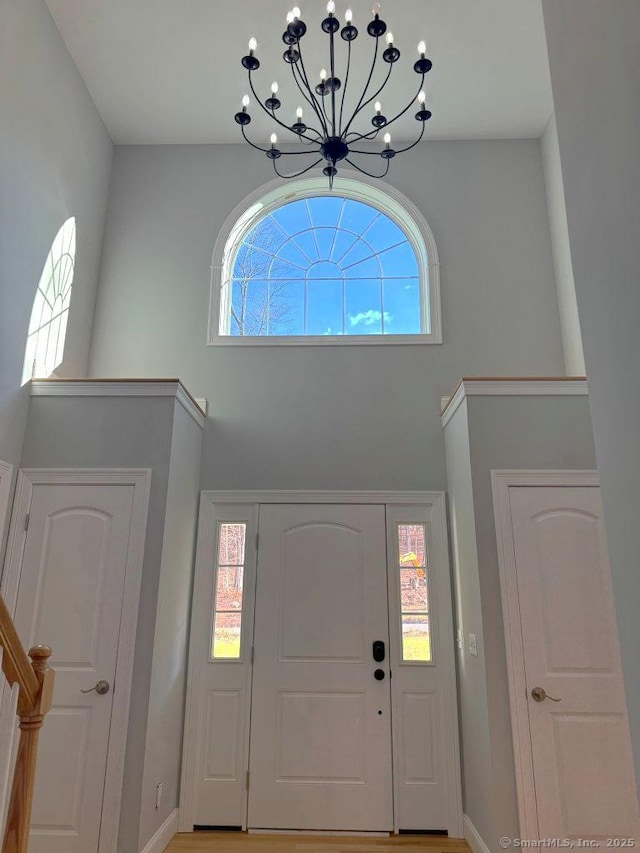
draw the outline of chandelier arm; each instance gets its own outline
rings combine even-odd
[[[390,160],[386,160],[386,166],[385,170],[382,174],[378,175],[372,173],[364,169],[359,166],[354,162],[348,158],[345,158],[345,162],[346,162],[358,171],[363,174],[369,177],[378,179],[383,178],[387,175],[390,165]]]
[[[321,123],[325,136],[329,136],[328,127],[322,117],[320,105],[316,97],[315,96],[308,77],[304,63],[300,41],[298,37],[297,44],[297,48],[299,55],[299,59],[300,67],[299,72],[312,100],[315,104],[315,110]]]
[[[324,129],[324,125],[322,116],[318,110],[315,100],[310,98],[304,88],[301,84],[296,73],[296,68],[295,64],[291,64],[292,76],[302,96],[311,107],[320,122],[321,127]],[[314,128],[308,128],[308,130],[313,130],[318,136],[319,140],[323,140],[323,134]],[[297,74],[301,76],[301,72],[299,70]]]
[[[395,63],[390,63],[388,70],[383,82],[374,94],[365,101],[358,105],[350,123],[352,122],[363,109],[376,99],[379,94],[383,91],[389,80]]]
[[[245,140],[250,146],[263,153],[267,153],[273,149],[271,148],[264,148],[250,140],[246,134],[245,127],[241,125],[241,131]],[[280,151],[280,156],[298,156],[318,153],[314,151]],[[321,159],[316,162],[321,162]]]
[[[266,108],[262,102],[254,86],[251,74],[251,71],[248,72],[249,80],[249,84],[256,101],[257,101],[263,111],[279,125],[286,130],[292,133],[296,136],[303,136],[306,138],[305,134],[297,134],[287,125],[281,121],[275,116],[275,112]],[[315,140],[309,138],[309,141],[315,143]]]
[[[288,175],[284,175],[279,172],[276,166],[276,161],[272,160],[275,173],[279,177],[287,179],[292,178],[296,178],[304,174],[322,162],[322,157],[313,163],[309,166],[302,170],[294,174]]]
[[[425,75],[423,74],[418,90],[415,97],[411,100],[405,108],[394,116],[394,117],[387,121],[383,127],[385,129],[391,125],[400,118],[407,113],[407,112],[414,104],[416,100],[418,95],[421,91],[424,83]],[[364,134],[359,138],[366,138],[369,134]],[[356,142],[360,140],[358,140],[351,140]]]
[[[353,114],[349,120],[345,128],[344,133],[346,133],[357,115],[366,96],[367,91],[371,82],[376,65],[378,56],[379,40],[379,36],[376,36],[373,60],[367,81],[362,94]]]
[[[323,94],[321,97],[321,104],[323,113],[325,117],[328,129],[331,121],[331,120],[327,112],[326,105],[326,96]],[[329,129],[326,134],[331,135]]]
[[[384,125],[380,128],[375,128],[366,134],[360,134],[355,131],[350,132],[349,135],[355,137],[350,140],[347,138],[344,140],[349,144],[363,140],[374,141],[381,131],[387,125]]]
[[[400,149],[395,149],[396,154],[400,154],[410,150],[416,146],[420,143],[424,135],[425,131],[425,122],[422,122],[422,126],[420,134],[417,140],[408,146],[404,148]]]
[[[352,41],[348,41],[347,56],[347,61],[344,85],[343,85],[340,109],[338,127],[338,135],[342,136],[342,126],[343,112],[350,70],[351,58],[351,51]]]
[[[332,84],[335,79],[335,59],[334,36],[334,32],[330,31],[329,35],[330,39],[330,71],[332,80],[331,93],[331,115],[332,135],[336,137],[336,103],[335,86]]]
[[[253,143],[246,134],[244,125],[240,127],[243,137],[248,144],[255,149],[267,154],[268,148],[263,148],[257,144]]]

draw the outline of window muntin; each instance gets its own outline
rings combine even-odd
[[[76,245],[76,227],[75,218],[71,217],[63,224],[55,238],[49,252],[41,275],[33,305],[26,344],[22,380],[22,384],[35,377],[46,378],[62,363],[69,312],[74,272]]]
[[[218,527],[218,545],[216,565],[215,601],[213,619],[213,627],[211,645],[211,658],[217,660],[239,660],[241,656],[241,638],[245,564],[245,551],[247,524],[243,522],[219,522]]]
[[[310,195],[269,209],[258,218],[246,216],[244,229],[233,229],[225,253],[226,259],[220,303],[219,335],[232,338],[295,337],[338,338],[423,335],[430,332],[430,310],[425,301],[420,265],[413,245],[402,228],[382,209],[347,196]]]
[[[418,663],[428,663],[432,661],[431,638],[429,616],[429,595],[426,556],[426,538],[425,525],[418,523],[398,523],[396,527],[398,548],[397,559],[397,566],[399,574],[402,653],[401,658],[403,662]]]

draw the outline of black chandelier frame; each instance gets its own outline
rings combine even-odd
[[[417,92],[403,109],[389,119],[378,110],[371,119],[372,130],[363,133],[351,129],[353,123],[366,107],[376,100],[390,80],[394,67],[402,54],[391,40],[380,54],[380,42],[388,27],[377,12],[367,26],[367,34],[374,39],[373,59],[364,89],[350,117],[343,121],[352,57],[352,45],[360,33],[349,17],[343,27],[331,10],[321,22],[321,28],[329,37],[329,75],[312,87],[304,62],[301,41],[308,30],[305,22],[290,12],[287,27],[281,38],[287,47],[282,58],[289,67],[296,86],[317,120],[320,129],[305,124],[299,115],[294,124],[288,125],[277,117],[276,112],[283,105],[277,97],[277,86],[272,87],[272,95],[264,100],[258,95],[252,75],[262,66],[250,43],[249,53],[242,57],[242,65],[247,70],[250,90],[262,110],[280,127],[291,133],[311,150],[284,151],[277,147],[273,136],[270,148],[265,148],[249,139],[246,130],[252,119],[246,104],[234,115],[246,142],[271,160],[276,175],[282,178],[298,178],[324,162],[323,174],[328,177],[330,188],[338,171],[338,163],[344,161],[359,172],[371,178],[385,178],[393,158],[412,149],[423,140],[426,124],[432,114],[420,99],[426,76],[433,65],[422,50],[413,67],[420,80]],[[351,147],[361,142],[375,142],[382,131],[386,130],[409,111],[418,99],[420,108],[414,115],[421,126],[419,136],[414,142],[399,149],[393,149],[387,136],[383,150],[379,151]],[[277,161],[282,157],[296,157],[314,155],[314,161],[292,175],[279,172]],[[344,83],[336,75],[336,36],[337,32],[348,47]],[[352,159],[352,155],[381,158],[387,162],[379,175],[365,168]],[[369,92],[380,59],[389,66],[382,83],[370,96]]]

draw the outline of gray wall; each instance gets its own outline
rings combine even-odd
[[[205,433],[202,486],[212,488],[442,488],[445,484],[444,446],[439,419],[440,400],[463,374],[562,374],[564,364],[539,141],[517,141],[429,143],[394,161],[391,182],[420,207],[432,227],[442,256],[443,346],[267,348],[206,347],[211,255],[216,238],[227,216],[242,199],[270,177],[267,162],[244,145],[126,147],[116,148],[90,369],[93,376],[179,375],[195,395],[208,397],[212,409]]]
[[[60,226],[71,214],[77,216],[77,261],[66,349],[61,375],[82,375],[87,364],[112,151],[111,141],[57,30],[43,0],[0,0],[0,233],[0,458],[17,465],[20,456],[29,397],[20,388],[27,331],[34,296],[49,248]]]
[[[186,686],[187,653],[200,470],[202,430],[180,404],[175,406],[164,535],[157,604],[146,741],[145,762],[143,775],[138,850],[142,850],[163,822],[178,805]],[[155,808],[157,783],[164,784],[160,809]]]
[[[455,591],[456,625],[466,638],[470,632],[476,634],[479,656],[472,656],[458,650],[458,686],[461,742],[464,812],[470,817],[481,837],[488,840],[492,835],[491,775],[491,762],[487,688],[483,634],[482,611],[471,466],[467,404],[466,399],[445,429],[448,503]]]
[[[584,356],[577,304],[569,238],[556,119],[554,114],[550,119],[541,138],[541,144],[547,196],[549,221],[555,269],[559,309],[566,369],[567,375],[580,376],[585,374]]]
[[[640,454],[638,450],[638,425],[640,421],[640,336],[637,329],[640,318],[640,112],[637,105],[640,88],[640,3],[636,0],[543,0],[567,210],[569,235],[584,348],[611,561],[611,565],[629,713],[638,777],[640,781],[640,621],[640,584],[638,575]]]
[[[23,467],[127,467],[152,469],[151,487],[135,654],[118,849],[119,853],[137,853],[148,720],[150,703],[150,692],[165,514],[166,509],[175,402],[174,398],[49,397],[32,398],[24,446]]]
[[[491,476],[492,469],[595,469],[595,456],[588,398],[587,397],[468,397],[466,410],[461,406],[445,430],[458,614],[465,636],[459,656],[459,671],[466,811],[491,851],[499,849],[498,840],[501,836],[519,837],[505,649]],[[468,633],[478,634],[479,656],[475,658],[468,653]],[[478,721],[488,720],[488,741]]]

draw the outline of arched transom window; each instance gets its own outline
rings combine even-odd
[[[222,339],[318,342],[354,342],[389,339],[430,341],[434,339],[426,247],[401,219],[383,206],[352,194],[308,192],[251,206],[230,231],[224,250],[218,307],[216,343]]]
[[[44,378],[48,377],[62,361],[70,304],[75,262],[76,240],[76,227],[75,218],[71,217],[62,226],[56,236],[47,257],[37,289],[28,331],[22,380],[23,384],[33,377]]]

